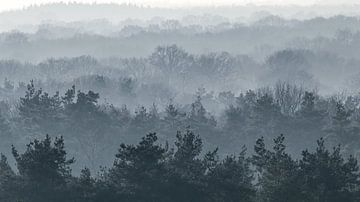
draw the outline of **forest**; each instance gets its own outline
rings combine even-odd
[[[157,135],[153,132],[146,135],[136,144],[120,144],[111,167],[103,169],[95,179],[88,168],[83,168],[79,176],[75,177],[71,174],[70,166],[75,162],[75,158],[69,158],[66,151],[63,137],[52,139],[48,136],[41,140],[35,140],[29,143],[25,151],[21,154],[13,145],[12,153],[16,161],[19,172],[15,173],[9,165],[5,156],[1,154],[0,165],[0,193],[1,201],[28,201],[32,202],[53,201],[65,202],[70,201],[188,201],[242,201],[246,202],[255,201],[325,201],[329,202],[346,201],[359,201],[359,167],[356,159],[351,156],[345,159],[342,155],[340,146],[335,147],[331,150],[327,149],[322,138],[318,140],[315,151],[303,150],[299,160],[294,159],[286,152],[285,137],[281,135],[275,138],[270,148],[265,143],[264,138],[259,138],[254,145],[254,154],[248,158],[245,147],[238,155],[229,155],[220,160],[216,149],[201,155],[203,146],[202,139],[190,131],[176,133],[175,147],[159,144]]]
[[[360,196],[360,174],[357,160],[359,156],[359,96],[325,98],[312,91],[305,91],[300,87],[280,82],[273,88],[250,90],[235,97],[231,93],[222,96],[229,104],[222,114],[221,119],[217,119],[202,105],[202,100],[205,96],[198,91],[189,107],[170,102],[163,110],[159,110],[155,104],[149,108],[139,106],[133,114],[126,106],[119,108],[109,103],[99,104],[100,95],[94,91],[82,92],[73,86],[62,95],[58,93],[51,95],[36,87],[31,80],[16,106],[10,106],[2,102],[2,116],[0,120],[2,152],[0,163],[0,201],[132,201],[305,201],[358,201]]]
[[[358,161],[360,157],[360,29],[359,6],[260,6],[252,5],[225,7],[165,8],[111,4],[56,3],[33,6],[19,10],[0,12],[0,202],[265,202],[360,202],[360,173]]]

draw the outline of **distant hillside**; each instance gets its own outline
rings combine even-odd
[[[307,19],[317,16],[327,17],[341,14],[342,15],[352,16],[357,15],[360,7],[359,5],[327,6],[323,5],[313,6],[257,6],[253,5],[226,7],[207,7],[179,8],[175,9],[165,8],[157,8],[143,7],[134,5],[118,4],[87,4],[73,3],[69,4],[61,3],[56,3],[37,6],[32,6],[22,10],[9,11],[0,13],[0,31],[5,31],[13,29],[31,29],[33,25],[41,24],[39,23],[58,21],[64,22],[85,21],[97,19],[106,19],[112,22],[117,22],[128,19],[150,20],[156,17],[178,19],[191,15],[197,16],[206,14],[217,15],[234,20],[241,20],[245,21],[271,14],[280,16],[286,18]]]

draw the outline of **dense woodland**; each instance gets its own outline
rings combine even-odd
[[[206,96],[198,92],[189,106],[184,106],[171,102],[163,110],[159,110],[155,104],[149,108],[140,106],[133,113],[125,106],[119,108],[107,103],[102,104],[98,103],[100,95],[94,91],[82,92],[73,86],[63,94],[56,93],[51,95],[37,88],[32,80],[27,86],[24,94],[15,105],[10,105],[3,101],[1,105],[2,116],[0,120],[2,154],[0,164],[0,193],[1,201],[62,201],[263,201],[335,201],[358,201],[360,196],[360,175],[357,160],[359,156],[359,97],[355,96],[326,98],[313,91],[302,90],[302,88],[285,83],[279,83],[274,87],[248,91],[237,96],[230,93],[222,96],[229,104],[217,120],[204,106],[202,100]]]
[[[111,4],[89,5],[72,3],[35,6],[19,11],[0,12],[0,202],[11,202],[174,202],[348,202],[360,202],[360,173],[358,161],[360,157],[360,56],[360,17],[351,14],[357,7],[340,7],[345,12],[339,12],[333,7],[261,7],[254,6],[182,9],[148,8],[128,5],[116,6]],[[140,19],[133,18],[135,11],[141,11]],[[41,20],[45,15],[50,16],[48,21]],[[61,21],[57,18],[69,14]]]
[[[167,101],[165,106],[161,108],[154,103],[150,106],[137,106],[133,110],[124,105],[119,107],[107,102],[99,103],[100,95],[92,90],[85,92],[77,89],[75,85],[62,94],[58,93],[50,94],[39,88],[31,81],[25,88],[23,95],[15,103],[1,101],[1,126],[2,143],[1,152],[8,153],[10,145],[22,145],[36,137],[42,137],[45,133],[54,136],[62,135],[67,141],[69,152],[77,158],[80,167],[86,164],[89,168],[97,170],[100,165],[109,165],[112,161],[111,157],[120,142],[134,143],[146,133],[156,132],[161,143],[173,142],[177,131],[189,130],[201,135],[205,148],[212,149],[219,147],[222,155],[238,153],[243,145],[250,147],[256,139],[262,137],[268,142],[280,134],[286,135],[290,153],[297,157],[303,148],[315,149],[317,139],[323,137],[330,146],[343,145],[342,154],[359,156],[359,131],[360,97],[356,95],[347,96],[343,95],[324,97],[313,91],[307,91],[298,86],[279,82],[273,87],[250,90],[235,96],[232,92],[222,92],[215,98],[210,97],[203,88],[194,93],[192,103],[182,105],[171,100]],[[227,106],[216,115],[207,110],[203,102],[208,102],[216,107],[219,102]]]
[[[270,147],[265,144],[264,138],[257,139],[254,148],[254,154],[248,157],[244,148],[239,154],[229,155],[222,159],[219,158],[217,149],[208,152],[201,155],[203,146],[202,139],[190,131],[177,133],[174,147],[158,144],[156,133],[151,133],[143,137],[138,144],[121,144],[115,156],[113,165],[102,170],[97,177],[93,176],[88,168],[82,169],[80,175],[76,177],[71,174],[70,166],[74,163],[75,159],[69,157],[65,149],[64,139],[60,137],[53,140],[47,135],[44,139],[31,141],[23,153],[12,147],[12,154],[16,161],[18,172],[14,172],[3,154],[0,160],[0,195],[1,201],[57,202],[80,201],[88,202],[95,201],[207,201],[277,201],[297,202],[320,201],[332,202],[347,201],[359,201],[360,192],[359,169],[357,161],[354,157],[344,158],[341,154],[341,147],[335,147],[329,150],[325,146],[323,138],[317,141],[317,146],[314,151],[304,150],[298,160],[293,159],[286,151],[283,135],[276,137]]]

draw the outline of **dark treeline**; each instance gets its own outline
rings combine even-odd
[[[239,154],[219,158],[216,149],[201,155],[203,146],[201,138],[188,130],[184,133],[178,132],[176,136],[175,148],[158,144],[156,133],[151,133],[142,138],[138,144],[121,144],[117,151],[113,165],[108,168],[104,168],[97,176],[93,176],[88,168],[82,169],[80,176],[76,177],[71,174],[70,166],[76,159],[70,158],[66,151],[63,137],[57,138],[53,141],[48,135],[43,139],[31,141],[22,154],[13,146],[12,153],[16,161],[16,172],[12,169],[7,160],[6,156],[1,155],[0,164],[0,200],[6,202],[81,202],[144,201],[177,201],[181,202],[188,201],[208,201],[277,202],[355,202],[360,200],[360,177],[358,164],[355,158],[351,157],[346,159],[342,156],[339,147],[329,150],[325,147],[323,139],[318,139],[316,151],[303,150],[300,160],[295,160],[287,153],[283,134],[274,139],[272,148],[267,147],[263,138],[258,139],[254,147],[254,153],[251,157],[247,156],[244,147]]]
[[[100,95],[92,91],[84,92],[73,86],[63,94],[58,93],[50,94],[36,87],[32,81],[27,86],[25,92],[18,101],[12,104],[4,101],[0,103],[0,117],[1,152],[8,155],[10,144],[21,148],[29,141],[35,138],[41,138],[45,133],[54,136],[62,135],[67,141],[69,154],[78,160],[72,167],[77,174],[81,167],[85,165],[93,171],[99,170],[99,166],[110,165],[112,161],[111,157],[118,147],[118,142],[134,143],[144,134],[157,132],[160,143],[172,142],[176,139],[175,135],[176,131],[190,130],[201,135],[206,151],[219,147],[219,154],[222,158],[228,154],[240,153],[242,144],[251,147],[257,138],[264,137],[264,141],[268,143],[280,134],[286,134],[289,153],[298,158],[301,150],[306,149],[315,150],[317,140],[323,137],[330,147],[342,144],[341,154],[347,157],[351,155],[359,157],[360,128],[359,121],[360,114],[359,105],[360,100],[359,95],[323,97],[312,91],[306,91],[300,87],[284,83],[279,83],[273,88],[264,88],[256,90],[252,90],[236,95],[230,92],[223,93],[217,98],[227,105],[217,117],[211,113],[204,104],[211,105],[209,94],[200,89],[193,98],[192,103],[180,105],[170,100],[161,110],[155,103],[151,107],[137,106],[134,111],[126,106],[118,107],[108,103],[99,103]]]

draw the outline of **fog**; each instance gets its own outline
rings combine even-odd
[[[358,2],[354,0],[316,0],[308,0],[304,1],[296,0],[286,0],[288,1],[280,0],[214,0],[210,1],[202,0],[193,1],[183,0],[172,0],[168,1],[160,0],[134,0],[130,1],[126,0],[78,0],[77,3],[86,3],[95,4],[114,3],[121,4],[128,3],[152,7],[180,7],[203,6],[223,6],[244,5],[248,4],[261,5],[303,5],[315,5],[313,4],[322,5],[332,5],[353,4],[357,4]],[[12,1],[4,1],[0,3],[1,7],[1,11],[4,11],[14,9],[18,9],[25,8],[32,5],[40,5],[52,3],[57,3],[61,2],[66,3],[71,3],[75,1],[69,0],[61,0],[63,1],[55,0],[29,0],[27,1],[15,0]]]
[[[0,201],[13,202],[94,202],[192,201],[297,202],[356,202],[360,200],[360,178],[358,161],[360,157],[360,30],[359,5],[354,1],[191,1],[139,1],[130,2],[82,1],[77,2],[19,1],[1,3],[0,26]]]

